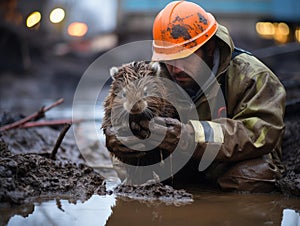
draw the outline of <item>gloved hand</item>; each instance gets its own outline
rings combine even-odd
[[[148,121],[142,121],[138,124],[132,125],[131,127],[144,133],[148,133],[149,129],[151,130],[151,134],[148,141],[144,142],[139,138],[135,136],[126,136],[128,133],[128,129],[127,131],[121,128],[116,129],[111,127],[105,130],[106,140],[106,145],[109,151],[115,155],[120,158],[126,158],[142,156],[146,155],[147,151],[150,146],[172,153],[178,145],[181,151],[185,151],[195,147],[195,136],[193,127],[191,125],[182,123],[179,120],[171,118],[155,117],[150,123],[150,125]]]
[[[109,127],[105,129],[104,133],[106,137],[106,146],[110,152],[115,153],[131,153],[144,149],[144,146],[140,143],[140,139],[139,139],[135,136],[126,136],[126,135],[122,129],[121,127],[117,129],[113,127]]]
[[[177,144],[181,151],[185,151],[191,148],[194,150],[195,144],[195,135],[193,127],[189,124],[185,124],[176,119],[170,118],[156,117],[151,121],[149,126],[151,131],[151,138],[155,141],[161,141],[157,148],[170,152],[173,152],[177,146]],[[160,140],[164,137],[162,141]],[[143,123],[140,124],[143,126]]]

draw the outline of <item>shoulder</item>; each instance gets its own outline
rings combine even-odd
[[[267,66],[260,60],[253,55],[246,52],[238,55],[232,59],[231,60],[228,70],[227,77],[228,75],[228,81],[229,83],[233,83],[233,85],[238,85],[238,83],[261,82],[269,80],[269,79],[279,81],[277,77],[268,66]]]
[[[262,62],[254,56],[246,53],[242,53],[237,56],[231,60],[230,65],[226,74],[227,78],[228,102],[233,106],[240,105],[237,103],[243,102],[248,103],[252,99],[259,98],[266,101],[266,99],[271,98],[271,94],[278,96],[285,96],[285,91],[284,87],[281,82],[275,74]]]

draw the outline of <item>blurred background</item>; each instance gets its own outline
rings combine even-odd
[[[81,77],[84,72],[93,61],[107,51],[115,47],[132,41],[152,39],[152,25],[155,15],[171,0],[84,0],[0,0],[0,89],[1,99],[0,110],[27,114],[40,107],[59,98],[65,98],[65,106],[69,109],[59,113],[59,117],[71,117],[71,108],[74,92]],[[252,52],[272,69],[290,90],[291,86],[296,92],[288,93],[290,101],[299,98],[300,60],[300,0],[294,0],[221,0],[193,0],[208,11],[214,14],[219,23],[227,26],[236,45]],[[101,75],[98,79],[101,83]]]

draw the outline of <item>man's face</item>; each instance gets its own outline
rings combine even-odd
[[[200,49],[195,52],[196,53],[182,59],[173,60],[165,62],[167,69],[170,75],[183,89],[188,90],[198,90],[200,84],[200,86],[204,84],[210,74],[210,70],[206,64],[205,61],[205,56],[202,50]]]

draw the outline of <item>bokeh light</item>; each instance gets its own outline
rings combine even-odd
[[[85,35],[87,33],[88,29],[88,27],[86,23],[80,22],[75,22],[71,23],[68,27],[68,34],[71,36],[77,37],[81,37]]]
[[[56,8],[52,10],[50,14],[49,18],[52,23],[58,23],[62,22],[65,17],[65,13],[64,9],[60,8]]]
[[[275,33],[275,29],[274,25],[270,22],[258,22],[256,25],[256,30],[259,35],[265,38],[273,38],[273,36]]]
[[[27,18],[26,21],[26,26],[29,28],[31,28],[38,24],[41,20],[41,13],[37,11],[32,12]]]
[[[300,27],[296,29],[295,32],[295,37],[298,42],[300,42]]]
[[[277,22],[271,23],[273,22],[259,22],[257,23],[256,24],[256,30],[259,35],[263,38],[268,39],[272,39],[279,43],[285,43],[289,41],[290,32],[290,28],[289,27],[286,23],[282,22],[277,23]]]
[[[275,28],[274,40],[275,40],[280,43],[286,43],[288,41],[288,37],[290,32],[290,30],[287,24],[282,22],[280,23],[276,23],[274,24],[276,29]]]

